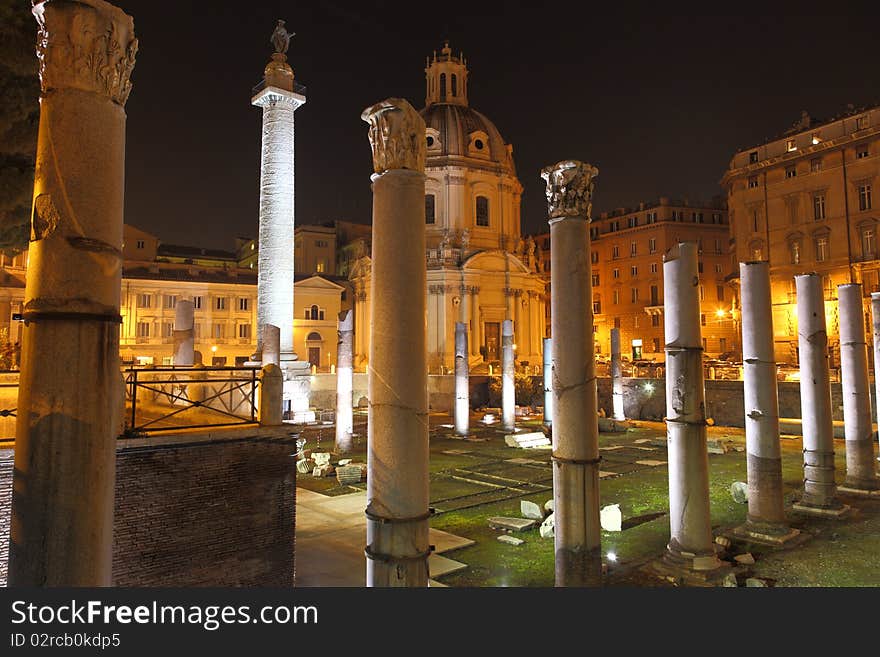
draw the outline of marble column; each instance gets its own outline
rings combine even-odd
[[[514,339],[514,326],[512,320],[503,320],[502,325],[501,343],[502,347],[502,429],[512,432],[515,428],[515,362]]]
[[[543,338],[543,352],[542,352],[543,366],[544,413],[543,423],[547,426],[552,426],[553,410],[552,369],[552,338]]]
[[[554,515],[555,521],[555,581],[557,586],[592,586],[601,583],[599,496],[598,408],[592,323],[590,249],[589,227],[593,186],[599,169],[579,161],[563,161],[542,170],[541,175],[545,181],[549,215],[552,267],[552,373],[553,405],[552,418]]]
[[[470,321],[470,305],[469,290],[467,286],[462,283],[459,287],[459,317],[458,321],[468,325]],[[468,326],[468,330],[470,331],[470,327]]]
[[[625,420],[622,375],[620,344],[620,329],[616,328],[610,328],[611,352],[611,366],[612,404],[612,419],[621,421]]]
[[[194,303],[190,300],[180,300],[176,302],[173,338],[174,350],[172,359],[173,365],[191,367],[194,362]]]
[[[485,342],[484,325],[482,320],[480,302],[479,298],[480,289],[477,285],[472,288],[473,297],[472,304],[473,326],[473,331],[475,339],[475,343],[473,346],[474,355],[480,355],[480,349],[485,346]]]
[[[426,587],[428,582],[429,530],[427,355],[426,335],[425,186],[425,122],[406,100],[391,98],[365,110],[361,117],[370,124],[369,136],[373,155],[372,301],[373,307],[368,375],[369,416],[368,420],[367,539],[367,586]]]
[[[715,553],[711,528],[704,382],[703,378],[700,306],[698,291],[698,245],[694,242],[683,242],[675,246],[664,256],[663,269],[665,310],[664,319],[666,362],[666,401],[668,452],[670,539],[664,559],[674,565],[695,570],[712,570],[722,565]]]
[[[858,284],[846,284],[838,286],[839,331],[841,359],[841,381],[845,435],[846,479],[841,490],[867,494],[880,489],[880,485],[875,470],[875,461],[873,445],[873,433],[867,353],[862,296],[862,286]]]
[[[336,371],[336,434],[335,451],[341,454],[351,452],[352,444],[353,422],[352,400],[353,388],[353,313],[350,309],[339,313],[338,324],[337,358]]]
[[[797,310],[800,368],[800,395],[801,399],[804,466],[804,492],[800,501],[792,507],[798,511],[822,514],[839,514],[843,508],[836,496],[832,412],[829,374],[828,347],[822,280],[819,274],[811,273],[795,276],[797,296]]]
[[[515,343],[514,357],[516,358],[517,354],[527,353],[524,334],[524,323],[522,317],[522,294],[520,290],[515,290],[513,297],[514,313],[513,317],[514,321],[514,345]]]
[[[880,292],[871,293],[872,325],[872,331],[874,364],[875,398],[876,402],[875,415],[880,427]]]
[[[465,323],[457,322],[455,327],[455,395],[454,421],[456,434],[463,436],[467,435],[469,431],[469,417],[470,413],[469,398],[469,379],[468,342],[467,327]]]
[[[262,328],[262,365],[273,364],[280,366],[281,349],[280,342],[280,328],[272,324],[264,324]]]
[[[124,189],[126,103],[131,87],[130,78],[138,46],[131,17],[110,3],[94,0],[35,2],[33,12],[39,27],[37,43],[41,89],[29,261],[23,307],[23,330],[9,550],[8,585],[19,587],[111,586],[116,442],[123,428],[123,383],[120,371],[119,340]]]
[[[784,512],[784,505],[779,422],[778,395],[774,352],[771,291],[769,261],[754,261],[739,263],[742,312],[743,377],[748,489],[748,511],[746,523],[737,529],[737,533],[778,542],[798,532],[789,529]]]
[[[294,73],[284,52],[275,52],[264,72],[265,86],[252,97],[252,105],[263,108],[262,131],[258,255],[257,320],[257,361],[262,359],[263,325],[271,324],[280,328],[282,369],[288,369],[288,363],[295,360],[293,337],[294,295],[294,208],[294,112],[307,101],[299,86],[294,84]]]

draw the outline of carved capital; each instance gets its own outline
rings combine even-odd
[[[433,285],[429,285],[428,290],[430,294],[439,295],[445,293],[445,286],[441,284],[435,284]]]
[[[124,106],[132,87],[130,77],[138,48],[138,41],[134,34],[133,19],[115,6],[98,0],[43,0],[34,4],[33,13],[39,26],[36,46],[42,95],[61,89],[75,89],[104,95],[117,104]]]
[[[424,172],[426,154],[425,123],[419,114],[406,100],[398,98],[389,98],[368,108],[362,113],[361,118],[370,125],[368,135],[372,150],[374,172],[380,174],[393,169],[406,169]]]
[[[480,294],[480,287],[478,286],[472,286],[470,289],[471,293],[476,296]]]
[[[592,196],[594,185],[593,179],[598,175],[598,169],[592,165],[569,159],[544,168],[541,172],[541,176],[546,182],[546,195],[550,220],[566,217],[579,217],[589,221],[592,207]]]

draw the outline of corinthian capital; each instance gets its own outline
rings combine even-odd
[[[541,172],[541,177],[546,181],[546,196],[548,204],[549,219],[568,217],[579,217],[589,220],[592,206],[592,196],[594,185],[593,179],[598,175],[598,169],[590,164],[572,160],[566,160],[544,168]]]
[[[361,118],[370,125],[368,136],[372,149],[374,173],[380,174],[392,169],[408,169],[420,172],[424,171],[426,150],[425,125],[424,121],[415,109],[405,99],[389,98],[368,108],[362,113]]]
[[[36,47],[42,91],[44,95],[54,90],[70,88],[104,95],[123,107],[131,90],[130,75],[135,64],[138,42],[134,34],[133,19],[118,8],[102,0],[40,0],[34,4],[33,13],[39,26]]]

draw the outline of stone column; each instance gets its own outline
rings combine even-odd
[[[474,355],[480,355],[480,350],[485,344],[485,339],[484,328],[481,315],[480,301],[479,300],[480,288],[475,285],[472,289],[473,297],[472,304],[473,326],[474,342],[473,349]]]
[[[335,452],[340,453],[346,453],[351,451],[352,445],[353,421],[352,402],[353,386],[353,313],[350,309],[339,313],[336,374],[336,433]]]
[[[610,328],[611,350],[611,373],[613,420],[625,421],[622,376],[620,345],[620,329],[616,328]]]
[[[283,424],[283,406],[282,399],[283,377],[279,366],[275,363],[268,363],[262,366],[259,400],[259,421],[262,426],[277,426]]]
[[[455,401],[454,418],[456,434],[463,436],[467,435],[469,431],[469,417],[470,413],[469,400],[469,374],[467,325],[458,321],[455,326]]]
[[[176,303],[175,312],[175,319],[173,336],[174,352],[172,361],[175,366],[192,366],[194,362],[194,303],[190,300],[180,300]]]
[[[365,110],[361,117],[370,124],[369,136],[373,154],[373,178],[372,298],[373,311],[368,377],[369,417],[368,421],[367,538],[367,586],[426,587],[428,582],[429,531],[427,359],[426,331],[425,190],[425,123],[406,100],[391,98]]]
[[[769,262],[765,261],[740,262],[740,282],[742,309],[742,334],[745,424],[747,457],[748,509],[747,521],[736,533],[780,543],[787,536],[798,534],[788,528],[784,512],[777,381],[774,353],[771,292]]]
[[[838,515],[842,510],[842,506],[836,497],[833,432],[825,310],[821,276],[815,273],[796,275],[797,309],[800,366],[800,394],[801,398],[804,465],[804,494],[800,501],[792,506],[795,510],[811,513]]]
[[[696,242],[685,242],[673,247],[664,257],[663,269],[665,310],[664,319],[666,362],[666,402],[668,451],[670,539],[664,559],[675,566],[696,570],[713,570],[721,565],[714,552],[710,518],[708,460],[706,437],[705,395],[703,376],[700,307],[698,292],[698,248]]]
[[[470,307],[469,290],[467,286],[462,283],[459,287],[459,295],[460,299],[459,310],[459,321],[468,324],[470,321]]]
[[[8,585],[33,587],[110,586],[111,580],[116,441],[123,428],[123,385],[120,371],[119,344],[126,116],[124,106],[131,88],[130,77],[138,46],[132,18],[113,5],[97,0],[37,2],[32,10],[38,23],[37,54],[40,64],[41,95],[29,262],[23,308],[24,322],[13,482]]]
[[[841,490],[867,494],[880,489],[880,482],[876,476],[873,443],[873,434],[866,338],[864,324],[864,312],[862,300],[862,286],[858,284],[845,284],[838,286],[839,328],[841,359],[841,381],[845,432],[846,480]]]
[[[514,345],[515,343],[514,358],[516,359],[517,353],[526,353],[524,323],[522,319],[522,294],[520,290],[516,290],[513,297],[514,311]]]
[[[515,427],[515,364],[514,341],[514,326],[512,320],[503,320],[502,326],[502,428],[507,431],[513,431]]]
[[[541,175],[545,181],[549,215],[552,267],[552,386],[553,480],[555,519],[555,581],[557,586],[579,586],[598,585],[601,581],[601,567],[598,476],[599,468],[597,395],[592,324],[590,248],[589,227],[593,186],[598,168],[576,161],[563,161],[542,170]]]
[[[280,327],[270,324],[264,324],[262,328],[262,365],[273,364],[280,366],[281,351],[280,342]]]
[[[366,325],[366,292],[362,290],[358,290],[355,296],[355,310],[356,314],[355,329],[356,356],[359,361],[367,361],[368,351],[366,345],[366,337],[368,329]]]
[[[307,101],[301,87],[294,84],[294,73],[284,52],[275,52],[264,72],[265,85],[252,99],[252,104],[263,109],[261,160],[257,308],[258,361],[262,358],[263,325],[271,324],[280,328],[282,369],[287,369],[287,363],[295,360],[293,338],[294,292],[294,112]]]
[[[547,426],[552,426],[553,412],[552,372],[552,338],[543,338],[543,378],[544,400],[544,414],[543,423]]]
[[[872,336],[873,342],[874,364],[875,398],[877,408],[874,409],[878,420],[878,427],[880,427],[880,292],[871,294],[872,319]]]

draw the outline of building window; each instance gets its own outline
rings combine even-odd
[[[316,273],[326,273],[326,258],[319,258],[316,262],[316,270],[315,268]]]
[[[454,73],[451,76],[451,95],[454,97],[458,96],[457,95],[457,77]]]
[[[786,150],[787,152],[791,152],[797,150],[796,140],[794,139],[788,139],[786,142]]]
[[[319,248],[325,248],[328,246],[328,242],[324,240],[316,240],[315,242],[315,246]]]
[[[821,158],[815,158],[810,160],[810,171],[814,173],[821,171],[822,167],[822,162]]]
[[[601,314],[601,304],[600,300],[594,300],[592,306],[594,315],[595,314]]]
[[[591,278],[591,282],[593,286],[599,286],[599,274],[592,274]]]
[[[614,328],[620,329],[621,325],[621,322],[620,317],[615,317],[614,320]]]
[[[705,313],[700,315],[700,320],[701,326],[705,326],[707,325],[707,321]]]
[[[865,147],[861,147],[857,150],[856,154],[856,158],[859,159],[867,158],[869,155],[869,151],[866,145]]]
[[[719,263],[716,263],[715,266],[715,272],[718,273],[723,273],[723,265]]]
[[[162,337],[165,338],[172,337],[173,333],[173,322],[163,322],[162,327]]]
[[[868,127],[868,118],[865,114],[864,116],[860,116],[856,118],[857,130],[864,129]]]
[[[628,227],[631,228],[637,227],[638,225],[637,217],[630,217],[628,220]]]
[[[872,192],[870,183],[858,186],[859,206],[860,211],[870,210],[872,207]]]
[[[652,238],[648,240],[649,242],[649,253],[653,253],[652,254],[656,252],[656,239]]]
[[[800,245],[798,241],[795,240],[790,243],[790,259],[791,263],[796,265],[800,264]]]
[[[221,339],[225,337],[225,323],[214,323],[213,326],[212,337],[216,339]]]
[[[216,297],[215,302],[215,310],[226,310],[226,297]]]
[[[478,196],[476,199],[476,226],[489,227],[489,198],[482,196]]]
[[[637,255],[637,244],[635,241],[631,242],[630,255],[632,257]]]
[[[874,259],[876,256],[876,242],[875,231],[873,227],[863,229],[862,234],[862,254],[864,259]]]
[[[136,244],[136,248],[139,249],[144,249],[145,247],[145,241],[143,240],[137,240]]]
[[[147,294],[137,294],[137,308],[151,308],[151,295]]]
[[[163,295],[163,307],[166,309],[173,309],[176,307],[177,295]]]
[[[614,289],[612,293],[612,303],[615,305],[619,304],[619,291],[618,289]]]
[[[637,303],[639,299],[638,288],[631,288],[631,303]]]
[[[725,289],[723,285],[717,285],[716,288],[717,300],[720,301],[724,301],[725,293]]]
[[[797,173],[796,167],[794,166],[790,166],[785,168],[785,177],[788,178],[792,178],[796,177]]]
[[[146,322],[138,322],[136,328],[136,337],[141,338],[148,338],[150,334],[150,323]]]
[[[715,238],[717,239],[714,239],[714,253],[719,255],[722,253],[721,248],[721,243],[720,239]]]
[[[193,303],[194,309],[201,309],[202,305],[202,297],[200,296],[194,296],[193,299]]]
[[[758,177],[756,176],[750,176],[748,179],[748,188],[757,188],[758,186]]]
[[[318,305],[312,305],[309,310],[309,316],[307,319],[315,320],[319,320],[320,311]]]
[[[660,343],[659,338],[654,338],[652,339],[653,351],[654,353],[658,353],[660,350]]]
[[[816,237],[815,242],[816,258],[817,262],[825,262],[828,258],[828,241],[827,237]]]
[[[659,305],[659,287],[656,285],[650,285],[650,305]]]
[[[238,337],[243,339],[247,339],[251,338],[251,324],[238,324]]]
[[[650,266],[650,270],[652,274],[654,274],[658,273],[658,265],[656,262],[652,262]]]
[[[446,96],[446,74],[441,72],[440,77],[440,96],[441,100],[445,100]]]
[[[239,310],[242,311],[248,311],[249,309],[249,299],[247,298],[239,298]]]
[[[618,245],[614,245],[613,247],[612,245],[612,259],[616,259],[619,258],[619,247]]]
[[[814,220],[824,220],[826,217],[826,213],[825,194],[816,194],[813,198],[814,216]]]
[[[612,271],[612,276],[615,280],[620,278],[620,272],[619,268],[614,268]]]
[[[427,194],[425,197],[425,206],[426,224],[435,224],[435,195],[431,194]]]
[[[699,300],[702,302],[704,299],[704,287],[703,285],[699,285]]]
[[[598,252],[595,251],[591,251],[591,263],[595,264],[599,262],[599,256]]]
[[[637,277],[638,275],[638,267],[634,265],[632,266],[631,267],[631,277]]]
[[[660,315],[658,314],[652,314],[652,327],[659,327],[660,325]],[[659,350],[655,348],[655,352]]]
[[[759,158],[757,149],[756,151],[751,151],[749,154],[749,163],[757,163]]]

